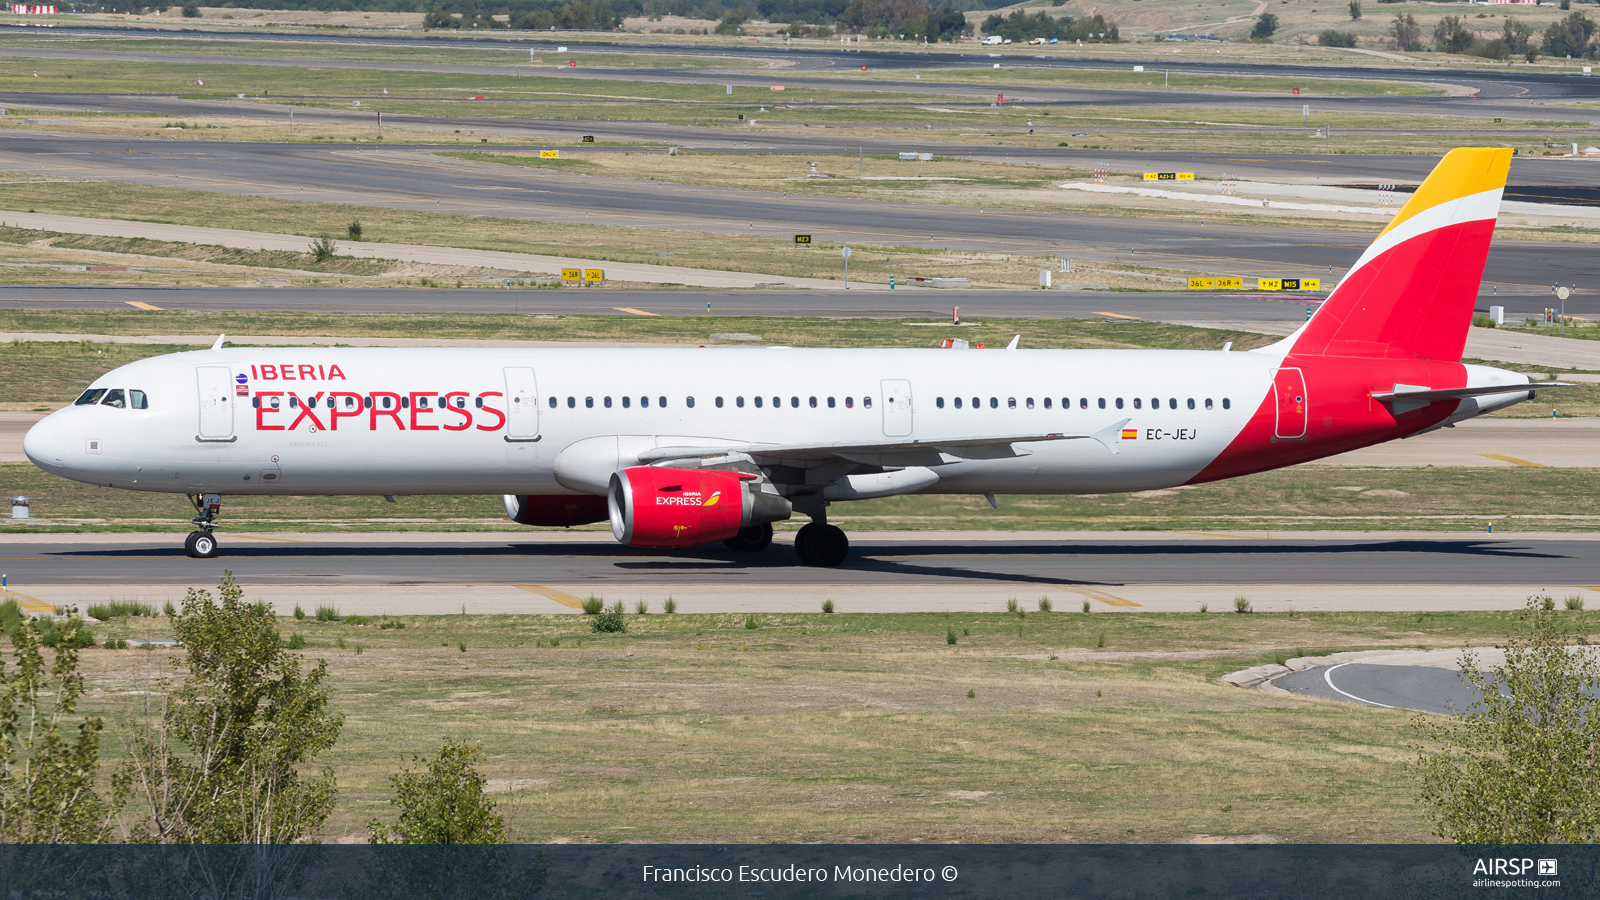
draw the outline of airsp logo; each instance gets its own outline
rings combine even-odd
[[[1473,872],[1474,875],[1524,875],[1535,866],[1535,861],[1527,858],[1493,858],[1485,859],[1479,858],[1476,862]],[[1557,874],[1557,859],[1539,859],[1537,863],[1537,872],[1539,876],[1551,877]]]
[[[1557,876],[1557,860],[1553,859],[1542,859],[1537,861],[1537,874],[1541,876]]]

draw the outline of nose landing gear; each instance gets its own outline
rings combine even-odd
[[[191,558],[209,559],[216,555],[218,547],[216,539],[212,532],[215,524],[215,519],[220,509],[220,494],[206,494],[204,495],[187,495],[198,514],[192,521],[199,529],[188,536],[185,541],[185,552]]]

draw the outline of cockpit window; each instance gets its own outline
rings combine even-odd
[[[140,390],[134,390],[130,389],[128,393],[130,407],[134,409],[148,409],[147,397],[146,393]]]
[[[75,405],[93,405],[99,402],[102,397],[106,392],[106,389],[88,389],[75,401]]]
[[[111,389],[107,393],[101,404],[117,408],[122,408],[126,406],[126,402],[123,389]]]

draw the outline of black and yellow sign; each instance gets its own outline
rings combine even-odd
[[[1166,181],[1170,180],[1181,181],[1194,181],[1194,173],[1174,172],[1161,173],[1147,172],[1143,174],[1143,180],[1148,181]]]
[[[561,271],[561,280],[566,281],[577,282],[582,280],[582,270],[578,268],[563,268]]]
[[[600,282],[604,280],[604,271],[600,269],[584,269],[582,273],[582,280],[585,282]]]
[[[595,143],[595,137],[592,135],[583,135],[581,139],[581,143]]]
[[[809,234],[797,234],[793,236],[795,245],[810,245],[812,242],[812,236]]]
[[[1227,277],[1192,277],[1188,279],[1188,288],[1194,290],[1203,290],[1218,289],[1222,290],[1241,289],[1243,281],[1241,277]]]
[[[1320,279],[1316,278],[1259,278],[1258,283],[1258,290],[1266,291],[1287,290],[1320,290]]]
[[[559,159],[559,150],[540,150],[540,158],[545,159]]]

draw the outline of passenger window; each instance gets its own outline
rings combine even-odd
[[[410,397],[402,397],[400,400],[400,405],[402,409],[410,409]],[[291,406],[294,406],[294,398],[291,396]]]
[[[693,396],[687,396],[686,399],[686,406],[689,408],[694,408],[695,404],[695,400]]]
[[[1016,398],[1012,397],[1013,398],[1008,398],[1008,409],[1017,409],[1017,403]]]
[[[745,400],[742,396],[738,396],[735,401],[735,405],[739,408],[743,408],[745,404]]]
[[[88,389],[76,400],[74,405],[93,405],[99,402],[99,401],[105,393],[105,389]]]
[[[304,402],[308,408],[315,408],[317,404],[317,397],[310,397]]]
[[[1033,409],[1035,405],[1032,397],[1026,399],[1026,408]]]
[[[847,396],[844,401],[844,404],[847,409],[853,408],[853,398]]]
[[[640,399],[640,408],[649,408],[649,400],[648,396],[642,396]],[[625,399],[625,406],[626,404],[626,397]]]
[[[594,408],[594,399],[591,395],[585,398],[585,408]]]
[[[1231,409],[1231,404],[1229,398],[1222,398],[1222,406],[1224,410]]]
[[[1105,398],[1098,398],[1098,408],[1105,409],[1107,404]],[[1118,405],[1120,408],[1120,400]]]
[[[136,409],[148,409],[147,396],[144,391],[136,390],[130,390],[129,395],[130,407]]]
[[[958,396],[953,399],[954,407],[958,409],[962,408],[963,402],[962,398]]]
[[[1087,409],[1089,404],[1088,398],[1086,397],[1080,399],[1080,408]],[[1064,398],[1063,403],[1064,406],[1070,406],[1070,398]],[[1104,405],[1102,401],[1102,406]]]
[[[373,398],[370,396],[365,396],[362,398],[364,408],[371,409],[373,405]],[[477,407],[482,408],[482,397],[477,398]]]
[[[291,394],[289,397],[289,404],[290,408],[298,408],[299,405],[297,397]]]
[[[978,409],[982,407],[981,398],[977,397],[973,397],[971,401],[971,407],[974,409]]]
[[[612,408],[612,398],[608,396],[603,398],[603,406],[606,408]]]
[[[665,396],[659,396],[658,399],[658,408],[665,408],[667,405],[667,400]]]
[[[1151,405],[1151,409],[1156,410],[1160,409],[1161,405],[1159,398],[1152,398]]]
[[[818,401],[815,396],[811,396],[808,401],[810,408],[818,408]]]
[[[872,398],[869,396],[863,396],[863,407],[869,409],[872,407]]]
[[[1045,397],[1043,401],[1044,409],[1052,409],[1052,398]]]
[[[1137,409],[1141,409],[1141,398],[1133,398],[1133,408]],[[1121,400],[1118,401],[1118,406],[1121,407]]]
[[[455,406],[459,409],[465,409],[466,405],[466,398],[459,396],[455,398]],[[571,404],[571,400],[574,398],[569,398],[569,407]],[[349,398],[347,398],[347,403],[348,405]]]
[[[764,398],[760,396],[753,397],[755,407],[760,408],[762,407],[764,402]]]
[[[791,397],[791,408],[799,408],[799,398],[796,396]]]
[[[354,396],[346,396],[344,399],[346,408],[349,409],[354,408],[356,404]],[[460,398],[459,402],[464,408],[464,398]]]
[[[772,404],[774,408],[781,408],[781,397],[775,396],[772,399]]]
[[[273,409],[280,409],[281,407],[279,397],[271,397],[269,400],[269,406]]]
[[[1178,408],[1178,400],[1175,398],[1169,398],[1169,408],[1174,410]]]
[[[715,398],[715,404],[716,408],[723,408],[724,404],[724,398],[719,396]]]
[[[943,409],[945,405],[943,397],[936,397],[936,408]]]
[[[1124,407],[1124,402],[1123,398],[1115,398],[1115,404],[1116,408],[1121,409]]]
[[[119,389],[112,389],[107,392],[102,404],[116,408],[124,408],[126,404],[123,390]]]
[[[558,398],[553,395],[549,397],[549,404],[550,408],[558,408]],[[424,407],[428,406],[425,398],[418,402]]]
[[[257,397],[252,397],[252,404],[253,408],[259,409],[261,406],[261,399],[258,395]]]
[[[567,408],[572,409],[576,407],[576,398],[572,396],[567,397]]]
[[[827,398],[827,406],[831,409],[836,407],[836,401],[834,397],[831,396]]]
[[[621,403],[623,408],[631,408],[631,397],[626,395],[621,397]]]
[[[1213,400],[1210,398],[1205,398],[1204,405],[1206,410],[1211,410],[1213,407]]]
[[[989,409],[1000,409],[1000,397],[989,397]]]
[[[1194,398],[1188,398],[1187,403],[1187,408],[1190,410],[1195,410],[1196,404]]]

